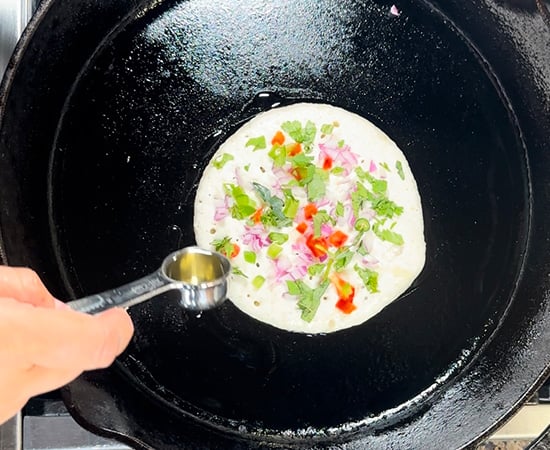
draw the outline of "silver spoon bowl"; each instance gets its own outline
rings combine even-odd
[[[86,313],[95,314],[113,307],[121,307],[126,308],[136,305],[168,291],[179,291],[179,304],[186,309],[199,311],[214,308],[225,301],[227,293],[227,279],[231,270],[231,265],[228,259],[219,253],[196,247],[186,247],[167,256],[158,270],[144,277],[119,287],[66,303],[74,310]]]

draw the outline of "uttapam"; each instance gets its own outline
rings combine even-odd
[[[358,325],[371,318],[403,293],[422,271],[425,261],[425,243],[421,201],[416,182],[404,154],[386,134],[365,118],[334,106],[312,103],[299,103],[269,110],[254,117],[223,142],[213,155],[199,182],[194,207],[194,228],[197,245],[224,253],[230,258],[233,268],[228,287],[228,297],[240,310],[258,320],[288,331],[307,333],[327,333]]]

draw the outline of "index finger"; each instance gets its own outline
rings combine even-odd
[[[0,297],[5,297],[12,298],[20,302],[28,303],[37,306],[46,307],[50,308],[54,307],[55,300],[42,281],[36,272],[28,268],[18,267],[0,266]]]

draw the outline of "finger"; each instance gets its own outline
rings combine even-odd
[[[4,299],[0,305],[0,347],[4,358],[10,358],[13,363],[21,366],[34,364],[48,368],[75,368],[86,370],[108,367],[127,346],[133,333],[133,325],[131,319],[124,310],[116,308],[94,316],[81,313],[66,309],[55,309],[37,308]]]
[[[16,267],[0,266],[0,296],[12,298],[20,302],[28,303],[37,306],[53,308],[55,300],[43,283],[37,273],[28,268]]]

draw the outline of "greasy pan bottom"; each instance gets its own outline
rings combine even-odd
[[[512,115],[478,56],[439,16],[405,4],[403,17],[392,17],[385,6],[296,1],[283,7],[269,6],[269,16],[247,2],[233,2],[230,8],[214,8],[206,1],[165,3],[117,30],[96,53],[75,84],[59,126],[51,174],[51,210],[61,265],[76,296],[127,281],[152,269],[168,251],[194,243],[192,226],[194,193],[201,172],[215,148],[213,134],[226,132],[258,110],[299,98],[333,103],[371,119],[397,141],[412,165],[423,200],[428,251],[426,270],[404,298],[364,325],[326,336],[310,336],[280,331],[243,315],[230,304],[200,317],[181,311],[176,304],[162,298],[132,311],[138,333],[121,365],[140,383],[176,408],[238,431],[326,430],[362,422],[406,405],[405,416],[416,410],[406,403],[418,396],[418,404],[466,363],[497,323],[512,296],[526,240],[527,200],[526,162]],[[384,427],[393,417],[368,420],[376,428]],[[259,92],[271,90],[271,101]]]
[[[133,341],[112,372],[116,381],[106,382],[103,373],[75,382],[66,392],[67,401],[80,422],[94,429],[94,413],[78,407],[99,398],[109,404],[108,397],[133,389],[142,403],[129,415],[139,425],[112,427],[137,445],[159,447],[160,430],[154,438],[143,432],[134,441],[131,434],[158,421],[152,414],[166,414],[167,423],[179,423],[200,425],[189,445],[217,436],[226,443],[249,439],[249,445],[355,443],[388,434],[387,446],[402,426],[405,431],[453,392],[453,384],[483,351],[515,297],[527,250],[531,209],[529,167],[517,117],[491,69],[470,42],[445,17],[423,3],[402,1],[400,16],[392,16],[388,2],[328,1],[252,2],[164,1],[130,14],[100,42],[90,59],[82,63],[75,82],[59,99],[63,111],[55,118],[47,168],[47,209],[52,255],[60,274],[58,288],[74,298],[124,283],[155,269],[167,253],[193,242],[193,202],[198,180],[217,144],[243,121],[274,106],[305,100],[334,104],[368,118],[388,134],[404,152],[415,175],[422,199],[427,247],[426,269],[402,298],[363,325],[328,335],[306,335],[286,332],[255,321],[227,302],[221,308],[199,315],[183,312],[168,295],[130,310],[137,330]],[[165,448],[178,448],[176,443],[173,436],[165,439]],[[457,444],[476,436],[456,434]],[[418,442],[437,431],[417,435]],[[472,414],[467,407],[456,414]]]

